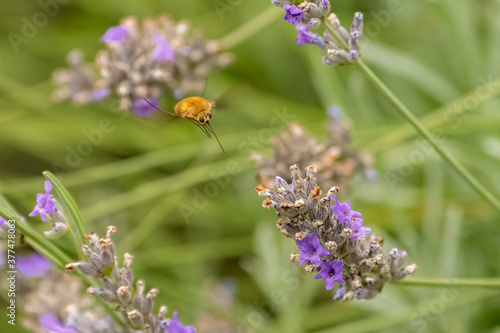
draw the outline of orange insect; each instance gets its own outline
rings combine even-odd
[[[158,110],[169,114],[175,116],[186,119],[190,121],[201,129],[210,140],[212,134],[214,135],[222,150],[225,154],[225,152],[218,138],[210,124],[212,107],[215,107],[215,101],[210,102],[202,97],[188,97],[177,103],[174,109],[176,113],[173,113],[158,109],[157,107],[152,104],[145,98],[144,98],[147,103]]]

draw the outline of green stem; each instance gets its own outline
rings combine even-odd
[[[447,151],[439,146],[438,142],[432,135],[419,121],[411,112],[371,70],[360,58],[358,64],[375,86],[387,99],[395,108],[402,117],[416,129],[419,134],[423,136],[441,157],[446,162],[467,182],[482,196],[493,205],[496,209],[500,211],[500,201],[479,182],[457,159]]]
[[[448,152],[440,147],[437,141],[432,135],[411,112],[398,98],[376,75],[364,62],[362,59],[358,59],[357,62],[373,84],[395,108],[398,113],[411,125],[415,128],[418,133],[423,136],[441,157],[446,162],[454,169],[456,170],[461,177],[475,189],[477,193],[484,197],[488,201],[498,210],[500,211],[500,201],[491,193],[457,160]],[[325,25],[329,32],[339,40],[342,46],[346,47],[345,41],[339,37],[333,26],[329,22],[325,22]]]
[[[227,35],[221,38],[220,41],[221,49],[225,50],[230,49],[238,45],[242,42],[254,35],[260,31],[273,22],[279,15],[283,15],[283,12],[278,10],[278,8],[271,6],[252,19],[241,26]]]
[[[459,288],[482,287],[500,289],[500,278],[433,278],[424,278],[408,277],[403,280],[396,283],[399,285],[406,286],[436,287],[434,288]]]

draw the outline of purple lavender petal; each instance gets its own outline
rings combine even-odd
[[[301,266],[308,262],[310,262],[316,266],[319,267],[322,262],[321,260],[321,256],[330,255],[329,251],[325,249],[321,246],[318,238],[316,234],[312,233],[312,234],[308,235],[302,240],[296,240],[297,245],[300,251],[299,263]]]
[[[1,228],[8,225],[7,219],[6,221],[1,215],[0,217],[0,228]]]
[[[320,46],[324,46],[326,44],[324,38],[321,37],[317,34],[315,34],[309,31],[309,25],[305,24],[297,24],[296,29],[298,34],[296,39],[298,46],[302,46],[304,44],[315,44]]]
[[[343,260],[339,261],[325,262],[321,263],[321,271],[315,277],[315,279],[324,279],[325,285],[327,290],[331,290],[334,286],[335,282],[345,283],[342,276]]]
[[[51,191],[52,190],[52,186],[51,182],[47,180],[46,182],[45,180],[44,187],[44,188],[47,193]]]
[[[167,328],[167,332],[170,333],[195,333],[195,329],[193,327],[189,326],[184,326],[179,322],[178,317],[177,311],[175,311],[173,315],[173,317],[170,323]]]
[[[55,205],[56,206],[55,202],[52,198],[50,191],[52,189],[52,185],[50,181],[46,181],[44,185],[46,192],[45,194],[37,194],[36,199],[36,204],[33,211],[28,215],[32,217],[40,214],[40,216],[42,221],[47,222],[47,214],[54,214],[56,211]]]
[[[304,44],[312,44],[312,33],[309,32],[309,26],[305,24],[298,24],[296,27],[297,33],[298,31],[297,42],[298,46],[302,46]]]
[[[301,21],[301,20],[303,16],[303,11],[299,9],[296,5],[292,5],[286,4],[283,7],[286,11],[284,18],[284,20],[291,24],[295,24]]]
[[[123,43],[125,39],[125,36],[129,35],[130,33],[128,29],[126,27],[122,26],[116,26],[114,27],[110,27],[101,38],[101,41],[108,43],[114,42],[119,43]]]
[[[164,38],[158,33],[154,33],[153,38],[157,45],[153,52],[153,57],[154,61],[165,61],[167,60],[174,64],[175,64],[175,53],[173,49],[169,46],[165,38]]]
[[[352,210],[350,201],[347,201],[343,203],[341,203],[335,198],[336,202],[333,208],[333,212],[335,216],[337,216],[338,220],[340,224],[344,224],[346,222],[351,223],[353,218],[359,218],[363,215],[362,214],[356,211]]]

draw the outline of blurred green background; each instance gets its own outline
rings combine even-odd
[[[69,148],[74,150],[85,137],[82,131],[95,129],[103,118],[110,118],[117,127],[61,178],[75,197],[87,222],[87,230],[103,234],[107,224],[119,228],[115,238],[118,253],[133,252],[135,276],[161,291],[156,302],[179,312],[181,321],[195,326],[202,314],[227,322],[232,332],[500,332],[500,297],[495,289],[453,289],[455,297],[443,297],[443,289],[388,285],[376,299],[345,304],[334,302],[322,283],[299,271],[288,259],[295,242],[282,236],[274,226],[275,214],[260,207],[261,201],[254,192],[256,167],[248,158],[251,151],[270,153],[268,130],[274,109],[285,110],[318,137],[326,137],[323,125],[328,105],[337,104],[354,124],[353,141],[358,148],[374,155],[378,179],[374,184],[357,177],[341,199],[350,201],[364,216],[365,223],[386,239],[386,252],[393,246],[407,250],[410,262],[419,264],[418,277],[497,277],[500,272],[500,225],[497,211],[471,189],[451,168],[421,144],[421,140],[354,66],[328,67],[321,63],[322,52],[309,45],[296,47],[294,27],[282,21],[282,10],[274,8],[275,21],[229,50],[235,55],[235,65],[210,75],[206,96],[219,99],[212,123],[228,154],[222,154],[215,141],[209,141],[191,124],[156,114],[151,119],[125,118],[111,111],[112,102],[76,107],[67,102],[53,103],[50,96],[55,87],[50,78],[53,69],[66,66],[65,55],[74,48],[82,49],[90,62],[101,47],[98,38],[124,16],[133,15],[142,18],[169,12],[175,20],[187,19],[210,39],[220,39],[272,6],[268,0],[100,1],[70,1],[60,5],[57,13],[15,52],[7,37],[9,31],[20,35],[24,17],[30,20],[42,8],[35,0],[0,3],[0,190],[25,216],[31,211],[36,193],[43,188],[42,170],[54,170],[54,162],[65,164]],[[344,25],[348,27],[356,10],[365,13],[364,59],[426,126],[446,135],[442,142],[469,170],[499,198],[500,106],[500,43],[498,39],[500,6],[499,0],[436,0],[432,1],[390,0],[339,0],[332,5]],[[217,183],[217,193],[204,202],[198,194]],[[48,229],[37,217],[28,221],[40,231]],[[231,291],[225,303],[216,286]],[[215,3],[226,4],[230,10],[218,14]],[[74,256],[66,239],[55,241]],[[284,302],[271,301],[277,291],[284,295]],[[166,99],[163,108],[172,108],[176,101]],[[180,210],[194,208],[188,219]],[[244,141],[253,149],[238,149]],[[24,332],[18,325],[8,332]],[[2,318],[0,328],[8,329]]]

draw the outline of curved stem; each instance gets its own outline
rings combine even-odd
[[[220,39],[220,44],[222,49],[225,50],[232,48],[238,45],[242,42],[249,38],[263,29],[274,21],[279,15],[283,15],[283,12],[274,6],[270,6],[270,7],[262,12],[258,15],[235,30]]]
[[[456,170],[461,177],[475,189],[478,194],[479,194],[492,204],[496,209],[500,211],[500,201],[479,182],[457,159],[447,151],[439,146],[438,142],[434,137],[420,122],[392,91],[388,88],[364,62],[361,58],[356,61],[373,84],[394,107],[399,114],[411,125],[415,128],[417,132],[425,138],[443,160],[454,169]],[[342,46],[346,47],[345,41],[340,38],[331,24],[326,21],[325,25],[329,32],[339,40]]]

